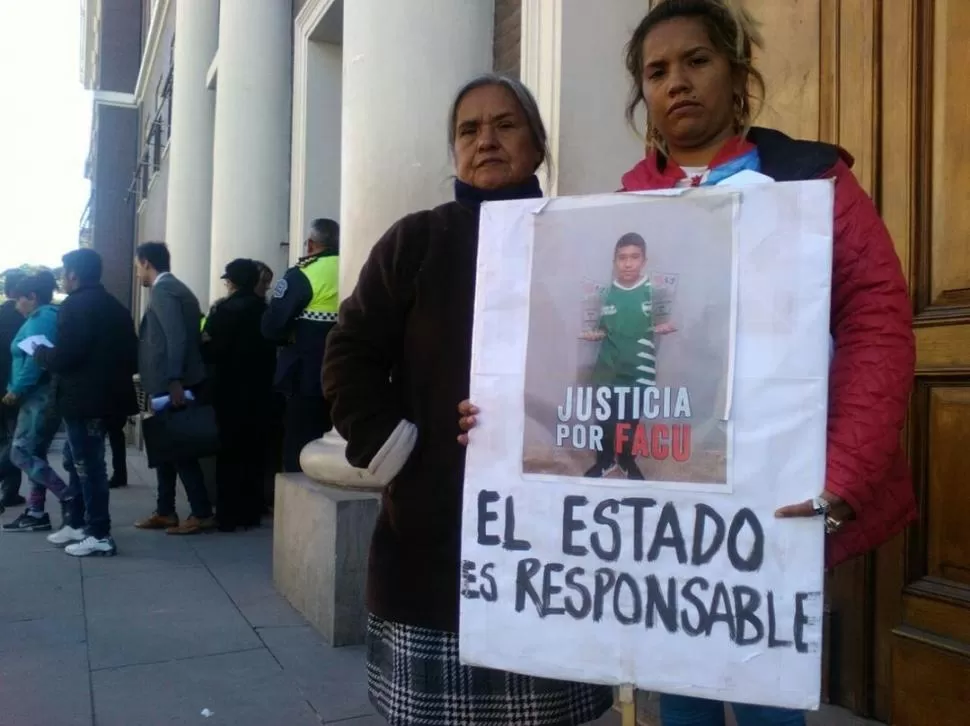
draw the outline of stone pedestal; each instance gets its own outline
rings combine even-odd
[[[365,642],[367,612],[363,601],[369,545],[379,508],[379,490],[365,473],[348,466],[344,458],[342,440],[328,437],[309,445],[302,456],[304,469],[309,463],[313,478],[305,474],[280,474],[276,478],[273,564],[275,585],[279,591],[334,646],[355,645]]]

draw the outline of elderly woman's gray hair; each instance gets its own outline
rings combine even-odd
[[[536,101],[530,90],[521,82],[513,78],[499,74],[487,73],[474,78],[466,83],[458,90],[450,107],[449,115],[448,136],[449,148],[453,151],[456,139],[456,126],[458,109],[461,102],[468,93],[482,87],[497,86],[504,88],[510,92],[519,104],[525,116],[532,139],[540,155],[539,166],[550,161],[547,132]]]

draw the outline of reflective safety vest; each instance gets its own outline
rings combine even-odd
[[[321,322],[337,322],[339,303],[339,255],[328,255],[309,260],[299,267],[309,281],[312,291],[311,301],[297,319]]]

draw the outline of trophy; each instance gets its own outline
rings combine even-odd
[[[582,283],[581,310],[581,333],[588,333],[596,331],[599,327],[599,322],[601,314],[603,295],[606,286],[585,278]]]
[[[669,322],[678,283],[679,274],[657,273],[651,274],[652,302],[653,322],[655,326]]]

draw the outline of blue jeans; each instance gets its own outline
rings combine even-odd
[[[661,726],[725,726],[724,702],[676,695],[664,694],[660,697]],[[805,726],[805,717],[802,711],[744,704],[731,704],[738,726]]]
[[[70,476],[70,488],[82,494],[72,499],[70,518],[72,527],[80,528],[83,524],[86,536],[102,539],[109,536],[111,527],[109,507],[110,492],[105,461],[105,439],[107,432],[103,419],[65,419],[65,427],[68,441],[63,453],[63,463]]]
[[[48,489],[60,501],[71,499],[77,490],[66,484],[47,461],[48,451],[61,423],[54,411],[53,393],[49,384],[37,389],[21,402],[10,453],[11,461],[28,476],[32,485],[28,500],[28,507],[31,511],[43,512],[45,507],[45,496]]]

